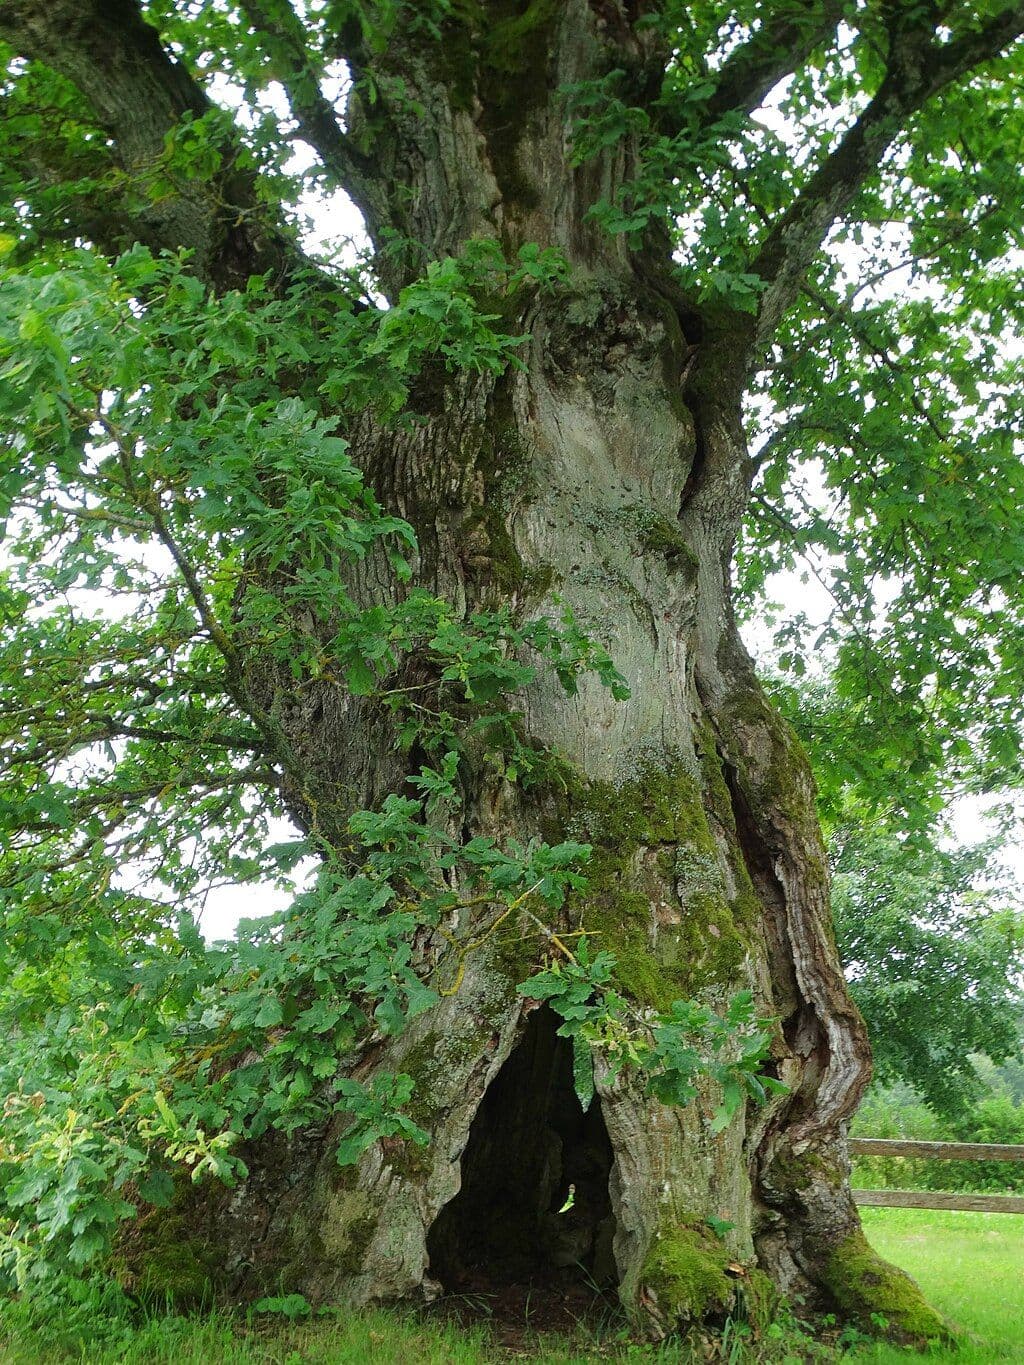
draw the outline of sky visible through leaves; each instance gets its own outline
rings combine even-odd
[[[771,606],[765,615],[753,615],[744,623],[743,636],[765,673],[774,673],[779,650],[774,636],[777,625],[798,612],[806,618],[810,637],[834,615],[837,605],[828,587],[829,571],[837,562],[811,546],[801,565],[769,574],[763,598]],[[830,249],[841,270],[840,280],[852,286],[859,281],[868,299],[927,300],[935,295],[935,282],[915,272],[904,230],[898,224],[878,228],[871,243],[860,248],[849,241],[832,242]],[[305,246],[314,257],[348,265],[368,245],[359,213],[343,191],[336,189],[327,194],[308,190],[298,208],[306,217]],[[285,906],[291,894],[270,886],[249,885],[245,887],[211,887],[201,918],[201,931],[210,942],[234,935],[240,920],[267,915]],[[973,845],[992,836],[996,827],[989,814],[1005,798],[968,795],[957,798],[949,808],[949,839]],[[1024,887],[1024,844],[1005,836],[996,863]],[[240,121],[249,117],[240,90],[220,74],[210,81],[211,95],[220,103],[234,109]],[[828,506],[828,490],[814,464],[804,464],[795,472],[802,482],[802,496],[820,506]],[[792,130],[776,93],[754,117],[785,142]],[[750,403],[751,449],[756,454],[762,436],[771,430],[773,415],[769,405]],[[341,102],[348,82],[344,67],[340,62],[329,68],[324,82],[325,94]],[[314,154],[300,143],[286,171],[301,175],[316,163]],[[825,676],[831,656],[825,651],[807,661],[811,675]],[[899,582],[875,588],[880,608],[900,591]],[[881,253],[894,264],[873,278],[869,263]],[[280,91],[271,90],[277,114],[286,117],[286,104]],[[1016,359],[1020,351],[1012,334],[1006,340],[1008,358]],[[282,822],[277,838],[293,837],[293,832]],[[1024,268],[1024,253],[1016,252],[1009,259]],[[301,885],[303,867],[295,873]]]

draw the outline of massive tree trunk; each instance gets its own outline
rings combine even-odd
[[[771,1064],[788,1091],[712,1131],[713,1087],[687,1108],[664,1108],[628,1070],[614,1079],[598,1068],[596,1105],[586,1118],[573,1095],[553,1017],[516,992],[548,952],[548,936],[526,915],[467,954],[458,990],[360,1061],[358,1075],[404,1070],[416,1080],[414,1115],[431,1136],[425,1149],[379,1140],[353,1169],[336,1166],[337,1126],[255,1152],[249,1184],[209,1215],[226,1282],[237,1295],[280,1284],[319,1301],[423,1300],[487,1267],[495,1280],[579,1262],[657,1333],[763,1302],[768,1282],[815,1310],[888,1317],[895,1330],[922,1338],[942,1330],[908,1281],[868,1251],[849,1192],[845,1129],[870,1073],[867,1038],[843,981],[830,926],[828,881],[809,768],[797,742],[762,694],[730,609],[730,563],[752,476],[739,411],[756,344],[753,319],[701,309],[677,296],[667,239],[632,250],[587,218],[588,208],[635,173],[637,151],[628,137],[577,167],[564,88],[621,66],[641,93],[665,63],[655,37],[614,4],[501,0],[477,24],[450,19],[438,41],[425,30],[391,38],[382,57],[345,34],[357,76],[372,66],[377,104],[351,110],[349,131],[306,123],[355,196],[378,244],[389,229],[420,245],[420,259],[385,256],[384,281],[393,293],[429,260],[462,252],[470,238],[494,239],[510,260],[526,242],[559,248],[569,264],[569,284],[518,297],[507,331],[526,335],[525,367],[499,377],[439,373],[415,395],[423,420],[401,431],[364,419],[351,434],[355,455],[386,507],[410,520],[420,540],[413,581],[469,610],[506,602],[524,614],[557,613],[561,601],[607,646],[633,693],[621,702],[592,680],[571,698],[547,675],[531,683],[522,705],[524,734],[560,759],[560,779],[523,791],[481,756],[463,772],[465,835],[573,837],[594,844],[588,886],[547,929],[584,930],[617,955],[620,986],[641,1009],[691,997],[719,1007],[739,988],[752,989],[760,1013],[779,1020]],[[302,791],[317,792],[320,829],[340,829],[350,808],[373,805],[405,782],[409,760],[395,745],[390,714],[326,681],[289,696],[287,683],[254,668],[249,684],[268,695],[305,773],[292,805],[309,822]],[[384,561],[369,560],[356,587],[368,599],[399,592]],[[238,267],[218,265],[216,237],[196,230],[214,282],[230,285]],[[483,935],[469,910],[451,930],[465,943]],[[60,40],[34,35],[35,50],[60,65]],[[204,206],[193,199],[180,211],[192,225]],[[570,1182],[577,1188],[574,1209],[559,1216]],[[443,956],[441,941],[423,945],[424,961]],[[197,105],[187,90],[175,109]]]
[[[304,1155],[269,1163],[258,1219],[250,1189],[238,1203],[242,1282],[284,1280],[313,1297],[354,1301],[431,1296],[489,1265],[495,1279],[577,1259],[659,1331],[758,1299],[756,1270],[809,1305],[863,1315],[879,1310],[912,1335],[939,1330],[908,1284],[868,1253],[849,1192],[845,1128],[870,1073],[865,1030],[844,986],[830,927],[827,875],[807,760],[760,690],[729,607],[730,561],[751,477],[740,413],[752,342],[742,323],[700,316],[676,298],[667,242],[633,251],[586,219],[588,208],[636,170],[629,141],[575,168],[564,87],[602,73],[612,48],[639,73],[660,59],[608,7],[572,2],[498,7],[481,36],[452,25],[440,41],[392,42],[376,88],[400,75],[402,93],[350,118],[358,172],[352,183],[374,238],[396,228],[432,258],[461,253],[470,238],[495,238],[510,260],[525,242],[558,247],[570,265],[569,286],[528,298],[507,329],[529,336],[525,368],[498,379],[437,376],[433,391],[417,395],[425,421],[401,435],[365,421],[353,446],[384,503],[413,522],[421,545],[414,581],[470,609],[506,601],[531,614],[568,602],[583,626],[603,638],[633,691],[622,703],[593,681],[568,698],[551,677],[538,678],[523,702],[524,731],[566,763],[569,780],[524,793],[483,762],[464,778],[466,835],[576,837],[595,845],[587,887],[553,928],[584,929],[616,954],[621,985],[643,1008],[691,997],[720,1006],[737,988],[752,988],[761,1013],[779,1019],[773,1066],[789,1093],[764,1108],[745,1107],[721,1135],[710,1131],[711,1093],[684,1110],[663,1108],[634,1077],[598,1078],[599,1113],[585,1123],[565,1079],[566,1057],[547,1010],[534,1014],[515,988],[541,961],[548,941],[528,919],[468,955],[460,988],[366,1064],[413,1075],[416,1117],[432,1137],[423,1151],[381,1141],[352,1173],[337,1170],[331,1132]],[[405,776],[384,722],[326,689],[287,722],[320,790],[345,788],[370,805]],[[423,263],[394,260],[388,282],[394,290]],[[557,1218],[570,1182],[578,1188],[572,1214]],[[367,571],[367,595],[381,591],[377,565]],[[465,942],[480,931],[468,917],[456,929]],[[731,1223],[722,1246],[706,1220]]]

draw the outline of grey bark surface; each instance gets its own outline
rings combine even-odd
[[[661,1244],[710,1217],[731,1222],[727,1251],[747,1266],[758,1264],[785,1290],[822,1298],[815,1271],[859,1227],[848,1189],[843,1129],[868,1077],[864,1028],[846,993],[829,926],[826,872],[807,761],[764,699],[737,634],[729,604],[729,564],[749,485],[740,409],[745,370],[734,331],[706,329],[676,306],[667,254],[636,257],[584,219],[587,206],[631,174],[637,151],[626,143],[593,166],[570,166],[571,115],[557,91],[592,74],[607,57],[605,34],[584,0],[571,0],[532,38],[541,64],[507,72],[495,106],[488,107],[486,55],[472,100],[456,102],[425,51],[395,51],[375,84],[398,72],[425,117],[399,107],[350,112],[349,138],[378,161],[376,179],[360,196],[372,235],[397,228],[435,257],[458,252],[470,236],[495,238],[509,255],[529,240],[561,248],[573,272],[567,292],[531,300],[509,328],[529,335],[526,370],[498,380],[446,379],[414,430],[380,430],[367,418],[354,432],[354,448],[385,505],[412,521],[421,543],[415,581],[469,609],[507,599],[528,612],[556,611],[557,598],[607,644],[633,691],[624,704],[589,679],[572,699],[548,676],[531,685],[522,705],[525,733],[566,760],[581,780],[579,805],[516,791],[482,770],[467,782],[467,833],[552,833],[601,840],[586,790],[633,791],[658,774],[681,773],[716,852],[695,869],[692,849],[640,844],[621,868],[622,892],[646,897],[648,922],[623,927],[667,979],[720,1007],[736,988],[753,988],[761,1012],[782,1019],[774,1063],[791,1094],[761,1110],[744,1111],[722,1135],[712,1134],[713,1093],[681,1111],[655,1103],[635,1078],[597,1081],[612,1153],[615,1275],[623,1301],[659,1332],[702,1315],[700,1302],[663,1303],[644,1275]],[[327,1134],[308,1174],[267,1215],[261,1239],[239,1262],[281,1268],[281,1253],[318,1228],[328,1254],[285,1258],[289,1279],[309,1295],[358,1302],[438,1293],[427,1249],[431,1226],[459,1190],[460,1166],[479,1101],[522,1035],[524,1006],[514,987],[543,956],[544,939],[520,925],[526,948],[512,964],[484,950],[469,957],[460,989],[374,1058],[374,1065],[412,1073],[420,1090],[416,1115],[432,1135],[424,1154],[375,1145],[353,1177],[340,1178]],[[346,791],[354,804],[373,804],[405,775],[371,705],[325,688],[281,715],[318,791]],[[724,931],[742,943],[727,971],[675,971],[699,882],[731,924],[706,926],[707,944]],[[369,562],[361,586],[368,600],[395,591],[386,569]],[[517,81],[524,95],[516,137],[497,125]],[[568,910],[566,925],[586,929],[591,921],[585,894]],[[761,919],[741,925],[738,906],[752,889]],[[251,1228],[252,1188],[240,1196],[236,1225]],[[652,56],[625,30],[635,62]],[[393,289],[418,266],[395,266]]]

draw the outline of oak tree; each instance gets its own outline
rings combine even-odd
[[[918,1340],[944,1330],[911,1283],[868,1250],[849,1191],[845,1129],[870,1074],[868,1039],[837,960],[813,780],[801,745],[761,688],[737,627],[732,565],[748,512],[739,581],[749,601],[792,547],[817,549],[843,609],[838,683],[850,706],[835,763],[922,779],[956,765],[979,787],[1019,762],[1018,480],[1011,430],[1018,286],[1021,4],[960,0],[328,0],[324,3],[4,0],[2,494],[9,538],[4,574],[2,860],[9,1141],[2,1151],[4,1261],[23,1277],[56,1251],[86,1263],[124,1218],[139,1218],[117,1254],[129,1284],[185,1290],[207,1279],[239,1298],[271,1285],[348,1303],[421,1297],[486,1271],[499,1280],[579,1263],[656,1332],[764,1303],[770,1289]],[[233,944],[203,945],[192,913],[210,885],[282,877],[305,857],[319,870],[279,916],[250,924]],[[360,210],[372,248],[359,263],[302,244],[302,195],[345,192]],[[882,284],[902,269],[922,284],[909,302]],[[267,822],[284,813],[302,837],[276,844]],[[225,1182],[183,1194],[181,1168]],[[799,621],[787,622],[794,668],[806,641]]]

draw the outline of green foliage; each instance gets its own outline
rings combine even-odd
[[[628,140],[639,150],[637,172],[592,208],[591,215],[613,233],[623,233],[637,247],[654,224],[670,230],[676,242],[679,280],[689,295],[713,313],[717,310],[756,314],[765,282],[750,267],[771,220],[798,195],[830,140],[829,114],[850,88],[846,53],[832,51],[816,53],[779,100],[780,111],[793,122],[784,139],[774,128],[783,120],[753,117],[736,107],[712,111],[718,72],[730,48],[771,17],[771,8],[760,4],[667,5],[655,7],[640,24],[655,31],[671,56],[655,97],[634,71],[617,69],[566,90],[577,118],[574,147],[577,161],[584,162]],[[801,11],[794,7],[793,22],[799,23]]]
[[[377,1073],[368,1087],[340,1073],[370,1041],[394,1033],[438,998],[413,959],[414,932],[460,907],[448,875],[457,868],[467,886],[507,906],[531,896],[555,908],[579,878],[574,868],[587,851],[583,846],[510,845],[503,850],[484,837],[462,844],[422,819],[427,803],[454,800],[452,781],[428,770],[429,796],[422,801],[390,796],[379,812],[359,812],[349,821],[366,859],[354,875],[332,860],[325,863],[314,885],[281,914],[247,924],[244,938],[207,948],[184,918],[177,937],[160,944],[137,944],[135,962],[113,952],[100,959],[81,951],[63,958],[56,973],[31,963],[40,983],[59,979],[69,999],[55,1012],[44,997],[29,1003],[17,987],[0,1001],[16,1039],[0,1068],[0,1080],[8,1096],[0,1171],[7,1224],[0,1249],[8,1268],[23,1278],[45,1257],[64,1255],[85,1263],[105,1248],[112,1226],[137,1208],[123,1193],[132,1181],[144,1201],[166,1204],[175,1167],[232,1183],[247,1172],[231,1147],[273,1128],[290,1134],[335,1112],[350,1116],[337,1153],[340,1164],[353,1162],[382,1135],[425,1141],[427,1135],[400,1111],[413,1092],[410,1078]]]
[[[661,97],[652,108],[629,104],[626,72],[617,69],[598,79],[571,87],[566,91],[577,118],[574,147],[577,163],[584,163],[628,138],[639,139],[643,152],[639,174],[618,189],[612,199],[602,199],[591,210],[591,216],[610,232],[625,234],[633,246],[639,246],[653,224],[672,225],[681,214],[694,217],[694,203],[704,199],[713,177],[727,171],[732,158],[740,155],[751,134],[742,120],[733,115],[712,127],[699,129],[696,118],[712,89],[711,83],[680,77],[675,67],[668,74]],[[699,229],[686,239],[688,259],[681,272],[687,286],[704,302],[720,303],[749,312],[756,311],[763,281],[744,267],[756,221],[752,212],[737,205],[723,211],[719,198],[709,198],[699,213]],[[669,135],[659,130],[666,122],[679,130]],[[776,154],[775,174],[787,163]]]
[[[333,370],[322,390],[334,405],[356,410],[366,407],[392,417],[404,408],[409,397],[409,380],[427,365],[440,364],[445,370],[501,374],[509,365],[522,365],[518,353],[526,337],[509,335],[491,324],[502,322],[502,313],[482,311],[482,296],[504,309],[522,288],[548,289],[565,274],[564,261],[556,250],[529,245],[522,248],[516,266],[508,266],[497,244],[489,240],[470,240],[462,257],[428,262],[423,277],[403,289],[393,307],[384,310],[368,309],[356,318],[359,341]],[[405,244],[391,243],[389,250],[397,251]]]
[[[969,1056],[982,1052],[998,1060],[1018,1051],[1021,998],[1019,978],[1024,956],[1024,926],[1014,887],[993,877],[991,845],[950,849],[928,840],[908,840],[850,800],[843,821],[832,833],[833,897],[837,934],[853,993],[866,1018],[873,1042],[876,1074],[884,1080],[903,1079],[913,1084],[934,1108],[956,1114],[977,1092],[978,1082]]]
[[[289,1294],[278,1296],[270,1296],[258,1300],[251,1306],[254,1313],[272,1315],[282,1317],[291,1322],[302,1321],[311,1315],[312,1307],[302,1294]]]
[[[402,1137],[424,1146],[429,1140],[429,1134],[400,1112],[400,1107],[408,1102],[413,1092],[413,1084],[408,1076],[391,1077],[377,1073],[368,1088],[357,1080],[342,1078],[337,1083],[337,1089],[353,1119],[337,1149],[338,1165],[355,1164],[366,1149],[382,1137]]]
[[[920,1092],[904,1083],[873,1086],[858,1112],[852,1129],[854,1136],[1024,1145],[1024,1107],[996,1072],[992,1072],[987,1082],[979,1077],[955,1114],[945,1114],[926,1103]],[[866,1188],[891,1188],[971,1191],[981,1193],[1024,1193],[1024,1174],[1020,1163],[995,1161],[969,1162],[874,1156],[855,1158],[853,1184]]]
[[[1021,321],[1014,282],[1020,229],[1016,157],[1008,151],[1021,124],[1018,60],[1012,53],[934,99],[912,121],[822,253],[804,292],[784,323],[749,403],[749,425],[760,466],[741,556],[740,579],[747,612],[764,620],[763,594],[778,568],[794,568],[826,601],[821,611],[800,610],[792,600],[771,610],[777,658],[792,685],[786,708],[828,744],[828,764],[817,768],[833,790],[842,776],[878,809],[897,807],[907,830],[933,825],[950,794],[1019,789],[1022,724],[1021,579],[1024,545],[1014,526],[1022,495],[1020,444]],[[829,663],[830,697],[807,696],[809,678],[822,661]],[[798,76],[788,98],[800,94],[802,123],[820,97]]]
[[[466,614],[416,588],[366,608],[347,590],[349,565],[379,555],[402,583],[416,546],[408,525],[381,512],[350,459],[344,432],[349,415],[372,405],[381,421],[407,422],[412,379],[426,366],[497,372],[512,360],[519,340],[495,331],[475,300],[482,291],[547,288],[561,268],[551,251],[524,250],[511,270],[483,246],[460,262],[437,263],[387,311],[364,307],[358,289],[299,279],[282,297],[254,278],[246,291],[213,297],[180,260],[135,249],[109,264],[87,249],[58,250],[8,272],[0,322],[5,458],[0,478],[8,529],[0,692],[5,697],[0,815],[7,839],[0,871],[5,932],[0,1013],[13,1041],[0,1066],[0,1087],[8,1096],[0,1161],[0,1262],[20,1285],[57,1264],[89,1264],[106,1251],[117,1223],[148,1207],[166,1205],[182,1176],[234,1184],[248,1175],[238,1145],[273,1130],[288,1134],[342,1115],[338,1163],[351,1164],[383,1136],[426,1142],[427,1134],[403,1112],[413,1093],[410,1077],[377,1072],[366,1085],[345,1074],[365,1050],[438,1000],[438,973],[462,971],[461,946],[431,970],[416,955],[417,936],[484,900],[498,921],[529,903],[556,911],[581,880],[588,845],[457,838],[462,756],[483,738],[507,780],[535,781],[549,760],[521,737],[512,698],[548,667],[570,696],[589,672],[621,699],[629,691],[606,651],[582,631],[566,606],[557,619],[517,617],[507,606]],[[311,787],[274,714],[250,683],[253,659],[301,688],[327,679],[393,713],[400,745],[423,755],[403,793],[337,821],[329,795]],[[203,944],[193,915],[213,881],[292,883],[293,869],[310,856],[321,860],[314,881],[279,914],[248,923],[235,943]],[[713,1048],[727,1045],[724,1023],[679,1016],[659,1024],[648,1047],[667,1101],[686,1103],[705,1060],[682,1045],[683,1031],[718,1030]],[[296,784],[312,816],[307,835],[282,845],[266,838],[285,781]],[[755,1052],[748,1038],[740,1061],[713,1058],[730,1100],[733,1070],[753,1094]],[[588,1046],[605,1036],[588,1012],[577,1052],[578,1085],[592,1085]],[[403,671],[412,657],[433,676],[429,697]],[[646,1061],[633,1046],[616,1060]]]
[[[613,1077],[628,1063],[647,1073],[650,1092],[667,1105],[686,1105],[698,1095],[697,1078],[709,1077],[722,1092],[710,1128],[718,1133],[732,1121],[747,1095],[758,1102],[785,1089],[773,1078],[758,1072],[770,1051],[771,1021],[756,1019],[751,992],[737,992],[722,1015],[692,1001],[675,1001],[666,1013],[638,1012],[615,987],[615,955],[605,950],[592,954],[585,935],[571,952],[557,939],[561,957],[518,987],[528,999],[543,1001],[563,1020],[557,1034],[572,1039],[574,1087],[585,1111],[594,1096],[593,1052],[599,1054]]]
[[[7,1096],[0,1162],[0,1260],[20,1280],[65,1257],[77,1265],[102,1254],[117,1223],[147,1205],[166,1204],[178,1173],[233,1183],[247,1174],[236,1145],[274,1128],[287,1134],[336,1112],[349,1117],[338,1155],[349,1163],[381,1136],[426,1137],[401,1111],[412,1090],[408,1077],[377,1074],[366,1088],[343,1073],[370,1041],[396,1033],[438,996],[414,950],[416,933],[461,910],[463,895],[494,901],[500,914],[527,898],[557,908],[588,850],[581,845],[458,840],[446,831],[459,801],[460,754],[486,732],[508,779],[532,777],[543,757],[520,738],[510,699],[548,665],[571,695],[589,671],[620,697],[628,692],[607,653],[579,629],[567,607],[558,619],[518,619],[506,607],[469,616],[417,589],[365,609],[347,591],[348,565],[379,553],[401,582],[416,548],[409,526],[380,510],[348,456],[344,421],[372,399],[382,420],[401,420],[410,381],[424,364],[497,371],[511,360],[518,340],[493,331],[474,291],[544,287],[560,267],[551,252],[528,250],[502,274],[493,250],[436,266],[389,311],[364,307],[357,288],[331,290],[312,277],[277,295],[261,280],[214,298],[181,260],[134,249],[110,264],[88,249],[59,249],[7,270],[0,308],[0,407],[5,433],[0,485],[7,536],[2,603],[6,626],[0,662],[3,967],[0,1013],[13,1041],[0,1066],[0,1087]],[[411,795],[390,794],[377,810],[350,813],[336,830],[330,796],[311,789],[277,719],[250,684],[252,665],[283,670],[297,689],[330,677],[395,714],[401,743],[437,757],[411,773]],[[211,883],[271,880],[289,888],[294,868],[309,856],[322,860],[315,882],[278,915],[250,924],[235,943],[205,946],[194,918]],[[280,845],[267,837],[283,781],[296,783],[313,817],[306,837]],[[412,655],[434,671],[432,703],[401,681]]]

